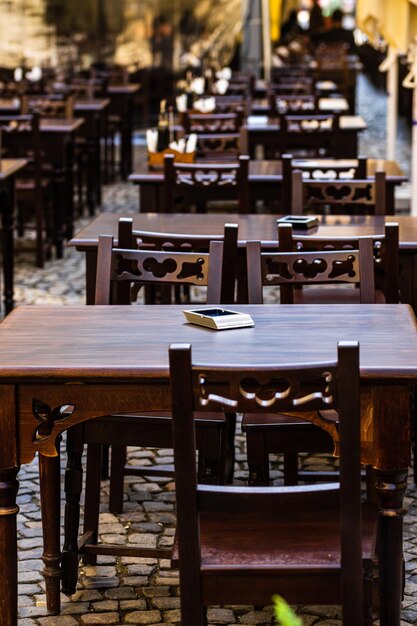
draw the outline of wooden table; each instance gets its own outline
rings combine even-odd
[[[278,145],[279,133],[279,119],[271,117],[250,115],[247,119],[247,123],[242,127],[247,131],[250,157],[254,157],[257,146],[262,146],[264,151],[276,149]],[[341,115],[339,118],[339,129],[338,133],[341,139],[335,142],[334,155],[335,158],[344,158],[353,159],[358,156],[358,133],[366,129],[367,125],[365,121],[361,116],[355,115]]]
[[[53,165],[54,202],[54,229],[56,249],[58,258],[62,258],[63,238],[70,239],[73,235],[74,209],[74,182],[73,178],[75,143],[76,132],[84,125],[84,119],[46,118],[42,118],[40,126],[42,147],[45,153],[45,160]]]
[[[17,584],[16,497],[18,490],[17,474],[20,465],[31,462],[36,452],[40,454],[42,501],[43,514],[60,529],[60,466],[55,449],[56,437],[70,426],[101,415],[152,410],[167,410],[170,406],[168,348],[170,343],[192,343],[194,361],[209,364],[288,364],[336,359],[336,343],[341,340],[360,341],[360,372],[364,397],[372,392],[373,412],[365,412],[362,427],[362,460],[374,466],[380,515],[380,550],[379,557],[381,626],[399,626],[402,579],[402,527],[403,505],[410,452],[410,388],[417,376],[417,336],[413,312],[405,305],[356,305],[330,306],[286,305],[239,306],[235,308],[252,314],[256,327],[219,333],[186,324],[179,306],[86,307],[82,306],[23,307],[16,309],[0,326],[0,548],[2,553],[0,612],[2,626],[17,626]],[[59,579],[60,542],[59,531],[44,536],[44,561],[47,565],[47,589],[56,589]],[[43,403],[42,417],[37,415],[32,403],[34,398]],[[64,405],[72,406],[64,416],[58,409]]]
[[[81,135],[85,139],[88,157],[87,170],[87,204],[91,215],[94,215],[95,207],[101,205],[102,197],[102,169],[101,146],[101,139],[104,138],[104,155],[103,166],[106,183],[108,179],[107,129],[107,113],[110,103],[109,99],[104,98],[102,99],[94,99],[76,100],[74,104],[74,109],[75,117],[84,119],[84,124],[81,130]]]
[[[105,98],[110,100],[109,110],[109,114],[117,117],[120,122],[121,146],[121,158],[120,165],[122,178],[125,180],[132,171],[133,155],[132,148],[134,121],[134,104],[135,98],[140,88],[138,84],[118,84],[108,86]],[[0,98],[0,111],[2,115],[11,114],[11,115],[20,113],[20,102],[18,98]],[[75,102],[75,112],[80,111],[83,105],[81,100]]]
[[[6,315],[12,310],[13,306],[14,247],[14,186],[15,176],[28,162],[23,159],[0,159],[0,208],[3,274],[3,284],[4,310]]]
[[[315,90],[318,92],[327,93],[332,92],[336,92],[338,88],[337,84],[335,82],[327,80],[320,80],[315,82]],[[267,92],[268,86],[269,81],[263,79],[259,79],[255,81],[255,97],[265,97]]]
[[[42,118],[40,126],[42,147],[45,153],[46,160],[53,165],[54,193],[54,225],[55,243],[58,257],[62,258],[63,242],[64,237],[71,238],[73,234],[74,204],[73,200],[74,190],[73,173],[75,137],[77,132],[84,123],[84,119]],[[7,115],[18,115],[20,111],[20,103],[18,98],[0,98],[0,114]]]
[[[100,140],[106,131],[106,112],[110,104],[110,99],[100,98],[102,99],[77,99],[74,103],[74,113],[76,118],[80,118],[85,121],[81,133],[85,138],[87,145],[87,149],[92,158],[89,161],[88,170],[87,201],[91,212],[97,204],[101,204],[101,175]],[[4,115],[19,115],[21,106],[19,98],[0,98],[0,113]],[[107,155],[107,144],[106,147],[106,157]],[[105,163],[107,168],[106,158]]]
[[[137,94],[140,88],[139,84],[126,84],[124,85],[109,85],[106,94],[110,101],[109,116],[115,116],[120,119],[121,145],[120,174],[123,180],[126,180],[128,176],[133,170],[133,150],[132,146],[133,142],[134,114],[134,102]]]
[[[251,160],[249,164],[249,181],[251,206],[254,206],[257,200],[261,200],[271,209],[276,211],[280,204],[282,177],[282,164],[280,160]],[[141,169],[130,175],[128,180],[139,186],[139,206],[141,212],[156,212],[163,211],[163,191],[164,173],[162,168],[157,170],[150,170],[145,162]],[[387,206],[394,206],[394,190],[396,186],[407,180],[399,165],[395,161],[368,159],[367,164],[367,176],[374,177],[375,171],[382,170],[386,172],[387,182]],[[331,159],[308,159],[304,160],[295,160],[301,162],[318,163],[325,169],[330,169],[335,161]],[[347,169],[358,164],[355,159],[344,159],[340,162]]]
[[[276,223],[277,215],[205,214],[174,214],[143,213],[124,215],[132,218],[134,228],[146,231],[155,232],[212,235],[222,235],[226,221],[239,224],[239,260],[238,269],[240,280],[244,282],[246,278],[246,261],[245,248],[247,240],[261,240],[264,248],[276,249],[278,232]],[[411,305],[417,314],[417,217],[405,216],[339,216],[319,216],[319,227],[304,232],[312,236],[345,237],[362,235],[366,236],[383,234],[385,221],[395,221],[399,223],[400,251],[400,284],[402,301]],[[98,237],[100,234],[113,236],[117,245],[117,231],[120,215],[109,213],[102,213],[79,232],[68,244],[85,254],[86,264],[86,294],[87,304],[93,304],[94,300]]]

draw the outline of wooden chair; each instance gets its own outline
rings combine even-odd
[[[236,163],[205,163],[185,164],[175,162],[173,155],[166,155],[164,161],[164,212],[170,213],[178,210],[174,200],[180,196],[183,210],[188,211],[193,204],[200,206],[211,200],[215,201],[226,200],[237,200],[239,213],[249,213],[249,187],[248,178],[249,156],[239,156]]]
[[[349,106],[349,114],[355,115],[356,85],[356,68],[351,68],[347,50],[345,44],[321,44],[316,50],[315,54],[317,66],[315,70],[315,75],[318,80],[332,81],[336,84],[339,92],[347,99]]]
[[[101,553],[118,555],[166,558],[170,551],[166,549],[132,548],[113,544],[97,545],[99,512],[101,451],[102,445],[112,443],[112,462],[120,468],[120,458],[124,459],[126,444],[149,447],[172,447],[172,422],[170,413],[158,413],[152,412],[139,415],[113,415],[97,419],[68,430],[67,438],[68,458],[66,477],[66,501],[65,538],[62,560],[62,588],[64,593],[74,594],[78,573],[78,560],[82,554],[85,562],[95,563],[96,555]],[[237,225],[227,225],[224,239],[210,242],[208,252],[186,252],[114,248],[112,236],[99,237],[97,268],[96,305],[120,303],[119,296],[125,297],[125,286],[138,282],[142,284],[178,284],[207,286],[207,301],[216,304],[233,301],[234,291],[227,294],[221,280],[223,273],[223,255],[225,248],[237,245]],[[224,413],[219,411],[201,414],[196,413],[197,435],[197,446],[199,450],[198,471],[201,480],[212,482],[225,482],[233,470],[234,417],[229,415],[227,421]],[[81,462],[82,448],[84,443],[88,444],[87,473],[83,537],[78,541]],[[167,466],[136,468],[135,475],[173,475],[173,469]],[[122,507],[122,492],[115,494],[117,502],[112,503],[119,511]],[[120,238],[126,237],[126,227]]]
[[[297,156],[316,157],[333,156],[339,137],[339,116],[332,114],[329,115],[304,113],[299,115],[284,115],[280,117],[279,143],[280,149],[280,154],[289,153]]]
[[[229,162],[236,159],[241,155],[247,154],[248,144],[247,132],[244,128],[240,128],[238,132],[225,132],[211,133],[203,132],[197,133],[197,155],[199,159],[203,159],[212,162]]]
[[[252,83],[250,80],[246,81],[240,81],[236,79],[232,79],[229,83],[226,93],[226,95],[240,95],[244,97],[251,97],[253,91],[252,88]]]
[[[261,241],[247,241],[247,260],[248,294],[249,304],[263,304],[262,286],[280,286],[281,304],[293,304],[295,299],[294,293],[296,286],[343,283],[359,287],[360,303],[375,303],[375,289],[373,247],[373,240],[370,236],[356,239],[358,245],[357,249],[347,248],[333,240],[332,246],[328,240],[328,248],[317,250],[302,250],[283,252],[262,252]],[[287,225],[279,226],[279,237],[283,240]],[[292,231],[291,225],[287,230]]]
[[[395,222],[385,222],[384,234],[372,236],[373,246],[373,268],[375,279],[375,303],[397,304],[400,300],[399,276],[400,272],[399,253],[399,225]],[[282,225],[278,226],[279,252],[315,252],[339,250],[359,249],[360,237],[325,237],[295,234],[290,225]],[[360,290],[340,287],[336,290],[329,286],[328,288],[311,285],[294,291],[294,299],[296,303],[349,303],[360,302]]]
[[[315,213],[322,213],[327,211],[331,213],[390,215],[394,214],[394,207],[387,205],[386,177],[385,172],[375,172],[375,177],[358,180],[304,180],[301,172],[296,170],[292,172],[291,207],[291,213],[298,215],[304,212]]]
[[[283,65],[285,66],[271,68],[271,83],[279,83],[285,77],[291,77],[293,78],[298,77],[302,78],[309,77],[314,77],[314,69],[305,65]]]
[[[21,110],[22,114],[26,114],[36,112],[43,118],[51,118],[74,119],[75,92],[70,89],[61,92],[31,95],[24,94],[21,99]],[[93,157],[90,151],[84,136],[82,133],[76,136],[76,150],[75,158],[78,196],[79,214],[82,215],[83,199],[83,188],[87,189],[86,190],[85,196],[91,197],[92,180],[88,178],[87,174],[92,169],[89,163]],[[90,215],[94,214],[90,206]]]
[[[249,115],[251,110],[251,98],[243,95],[235,94],[237,95],[215,95],[215,111],[219,113],[232,113],[241,110],[244,115]]]
[[[73,93],[58,93],[56,94],[47,94],[23,95],[21,99],[21,114],[28,114],[36,112],[42,117],[55,118],[63,118],[72,119],[74,116],[74,100],[75,98]]]
[[[184,128],[187,134],[193,133],[202,134],[217,134],[230,133],[239,134],[243,121],[243,110],[236,110],[235,112],[206,114],[202,113],[193,113],[185,112],[183,115],[183,122]]]
[[[314,94],[303,95],[289,95],[285,94],[279,95],[272,93],[269,98],[270,110],[271,117],[288,114],[319,114],[320,112],[318,106],[318,96]]]
[[[244,72],[233,72],[231,78],[229,82],[229,86],[227,92],[228,95],[235,95],[242,92],[238,87],[245,86],[246,88],[245,95],[252,95],[254,91],[255,87],[255,75]]]
[[[280,225],[278,233],[280,249],[286,252],[271,253],[261,252],[260,242],[247,242],[248,297],[251,304],[259,304],[263,302],[262,286],[280,285],[281,303],[337,303],[350,302],[373,303],[377,301],[375,286],[376,279],[385,289],[385,299],[379,299],[393,304],[399,302],[398,271],[399,250],[398,243],[398,224],[388,224],[384,235],[374,238],[370,237],[337,239],[293,236],[291,225]],[[269,465],[268,454],[273,453],[284,453],[284,482],[288,485],[296,485],[299,479],[321,479],[324,475],[298,471],[298,452],[331,452],[334,445],[330,436],[336,427],[338,415],[317,416],[318,429],[312,422],[300,420],[299,415],[268,413],[261,415],[246,413],[243,418],[242,429],[246,433],[248,462],[251,484],[269,484]],[[368,400],[364,398],[364,411],[366,406]],[[343,288],[339,283],[347,283]],[[303,286],[301,291],[296,286]],[[385,275],[380,276],[381,269]]]
[[[306,95],[310,95],[314,92],[309,84],[301,83],[281,83],[273,86],[273,92],[272,89],[269,92],[269,98],[272,94],[276,96],[284,96],[291,95],[295,96]]]
[[[277,589],[291,604],[342,604],[343,623],[347,626],[372,625],[372,572],[376,538],[377,516],[376,506],[361,500],[360,461],[359,348],[356,342],[338,344],[338,362],[288,367],[198,366],[192,364],[190,345],[174,345],[170,347],[170,360],[177,515],[177,550],[174,565],[179,564],[181,596],[181,626],[202,626],[206,624],[205,608],[210,605],[269,604]],[[307,416],[322,409],[337,409],[340,416],[340,484],[290,488],[223,487],[198,485],[195,467],[194,426],[193,411],[217,408],[223,406],[242,412],[289,411],[301,408]]]
[[[33,218],[36,236],[35,251],[35,259],[37,267],[43,267],[45,259],[50,256],[53,236],[53,223],[51,204],[51,180],[44,168],[45,163],[41,146],[39,114],[30,115],[8,116],[0,116],[0,125],[2,132],[2,143],[3,155],[15,158],[25,158],[28,162],[26,167],[16,180],[15,187],[18,210],[17,226],[19,235],[23,236],[25,229]]]
[[[292,199],[292,175],[295,170],[302,172],[302,181],[327,180],[350,180],[357,179],[362,180],[367,178],[367,157],[359,156],[354,164],[351,160],[337,159],[319,159],[321,160],[294,159],[293,155],[284,153],[281,157],[282,167],[282,204],[283,210],[290,210]]]

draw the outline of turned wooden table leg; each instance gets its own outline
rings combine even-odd
[[[404,385],[377,385],[373,387],[374,437],[374,466],[379,515],[379,533],[378,540],[379,560],[380,626],[401,626],[401,604],[403,588],[403,502],[406,490],[408,468],[410,460],[411,426],[411,396],[412,386]]]
[[[0,608],[1,622],[2,626],[17,626],[17,537],[16,516],[19,510],[16,504],[16,497],[18,490],[18,482],[16,478],[19,468],[13,468],[0,470],[0,552],[1,556],[0,579]]]
[[[60,563],[61,559],[60,540],[60,468],[59,441],[57,441],[56,448],[59,456],[53,457],[47,457],[41,454],[39,456],[40,488],[43,533],[44,549],[42,557],[44,565],[43,575],[45,579],[47,608],[52,614],[60,614],[60,592],[61,572]]]
[[[401,605],[403,589],[403,520],[404,510],[402,506],[406,489],[407,477],[407,472],[391,472],[376,470],[376,489],[379,507],[379,544],[380,550],[379,554],[380,618],[380,626],[400,626],[401,620]]]
[[[67,451],[68,457],[65,475],[65,520],[64,524],[65,530],[65,536],[62,559],[62,592],[68,595],[75,593],[78,574],[78,538],[80,511],[80,496],[82,488],[82,482],[83,470],[82,465],[83,441],[83,425],[78,425],[69,429],[67,433]]]
[[[4,296],[5,315],[9,314],[13,308],[14,302],[14,206],[14,186],[12,180],[9,180],[0,190],[1,221],[2,239],[3,252],[2,253],[4,286],[3,284]]]

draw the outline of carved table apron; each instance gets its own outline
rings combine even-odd
[[[337,340],[359,340],[361,349],[362,403],[367,407],[362,413],[362,460],[375,468],[380,524],[380,626],[399,626],[402,584],[402,520],[410,444],[410,388],[417,376],[415,320],[410,308],[405,305],[350,305],[336,306],[280,305],[240,306],[236,309],[252,314],[256,327],[219,333],[184,323],[180,306],[21,307],[14,311],[0,326],[0,546],[3,562],[0,572],[0,621],[3,626],[17,626],[17,576],[16,497],[18,488],[17,475],[20,465],[31,461],[36,451],[40,452],[40,476],[42,491],[42,511],[57,530],[44,537],[44,559],[49,609],[53,612],[59,611],[60,553],[59,533],[60,503],[59,458],[54,444],[61,432],[73,425],[92,418],[113,413],[170,409],[168,358],[169,343],[192,343],[195,362],[229,365],[236,363],[274,363],[278,365],[335,358]]]

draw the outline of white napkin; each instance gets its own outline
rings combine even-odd
[[[176,101],[177,111],[182,113],[186,111],[187,109],[187,96],[185,93],[176,97]]]
[[[42,71],[41,67],[37,66],[34,66],[30,72],[26,73],[26,78],[31,81],[35,82],[40,80],[42,77]]]
[[[194,108],[199,111],[203,113],[207,113],[211,112],[215,110],[216,102],[214,97],[208,97],[210,98],[205,98],[197,100],[194,104]]]
[[[224,80],[230,81],[230,80],[232,76],[232,71],[230,67],[225,67],[220,70],[216,72],[216,77],[219,79],[226,79]]]
[[[218,94],[223,95],[226,93],[229,85],[229,81],[228,80],[224,78],[220,78],[215,84],[215,89]]]
[[[198,95],[202,95],[204,92],[205,83],[205,79],[202,77],[197,77],[192,80],[190,87],[192,92],[197,94]]]
[[[197,143],[197,134],[193,133],[191,133],[188,138],[185,149],[185,152],[190,153],[192,153],[196,151]]]
[[[154,129],[148,129],[146,132],[146,140],[147,148],[149,152],[153,153],[157,152],[158,135],[158,131]]]

